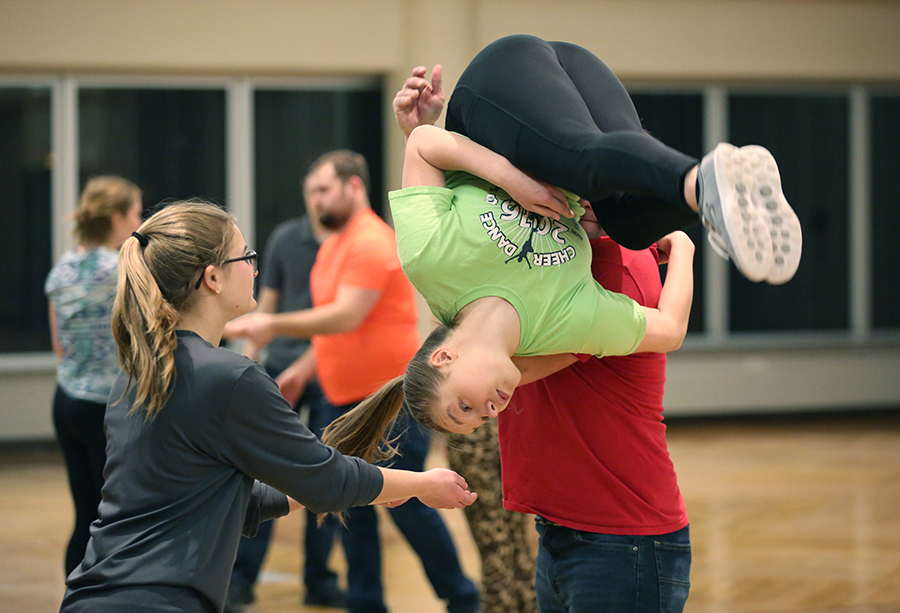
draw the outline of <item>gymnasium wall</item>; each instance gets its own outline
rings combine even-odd
[[[285,0],[0,0],[0,75],[44,74],[115,75],[256,76],[374,75],[383,78],[388,99],[415,65],[442,63],[448,90],[470,58],[485,44],[501,36],[521,32],[581,44],[600,56],[624,81],[769,81],[900,84],[900,2],[803,0]],[[668,406],[672,414],[684,414],[900,406],[900,347],[838,345],[804,349],[686,349],[670,356]],[[54,379],[52,356],[4,356],[0,374],[0,441],[52,438],[49,414]],[[402,143],[396,131],[388,130],[386,184],[393,188],[399,183]]]

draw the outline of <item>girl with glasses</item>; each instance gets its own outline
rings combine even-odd
[[[255,362],[219,346],[225,323],[254,309],[253,288],[256,258],[230,215],[213,205],[196,201],[171,204],[148,219],[122,246],[112,325],[122,371],[114,383],[105,417],[108,456],[103,497],[83,561],[69,576],[61,611],[132,611],[138,601],[146,611],[222,611],[240,534],[254,535],[260,522],[284,515],[302,505],[317,513],[340,512],[354,506],[377,504],[395,506],[414,496],[433,508],[462,508],[476,499],[458,474],[442,468],[419,473],[377,467],[324,446],[301,422],[268,374]]]

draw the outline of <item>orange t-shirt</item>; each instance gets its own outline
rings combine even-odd
[[[418,349],[417,309],[414,290],[401,269],[394,231],[369,208],[355,214],[343,231],[328,238],[321,246],[311,273],[310,284],[314,308],[334,302],[340,286],[344,285],[378,291],[382,295],[361,325],[353,331],[328,335],[313,335],[312,342],[315,350],[317,376],[326,398],[333,404],[339,406],[359,401],[380,388],[382,384],[404,373],[408,363]]]

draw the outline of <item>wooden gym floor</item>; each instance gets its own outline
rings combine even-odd
[[[692,586],[687,613],[879,613],[900,612],[900,411],[877,412],[768,418],[678,419],[669,424],[670,448],[691,519],[693,550]],[[0,609],[4,613],[56,612],[63,591],[62,556],[72,515],[62,462],[52,447],[40,448],[7,445],[0,449]],[[254,608],[254,613],[289,613],[327,611],[300,606],[300,536],[301,518],[295,514],[279,521]],[[388,520],[383,523],[386,595],[392,613],[439,613],[444,610],[432,592],[414,556]],[[466,570],[477,579],[480,564],[460,510],[444,514],[455,536]],[[439,444],[435,447],[433,463],[444,461]],[[341,569],[344,561],[336,554],[335,565]]]

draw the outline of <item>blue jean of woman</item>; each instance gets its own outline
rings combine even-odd
[[[536,576],[536,592],[540,613],[593,613],[599,611],[611,613],[679,613],[683,611],[690,587],[689,579],[691,560],[689,527],[664,535],[628,536],[591,533],[539,522],[537,526],[540,536]]]
[[[639,117],[624,86],[603,62],[584,48],[569,43],[548,42],[526,34],[503,37],[483,49],[462,73],[448,104],[446,129],[462,134],[500,154],[522,170],[589,200],[602,226],[615,241],[629,249],[643,249],[670,232],[697,224],[698,214],[689,208],[683,196],[684,176],[698,161],[669,147],[644,132]]]
[[[479,609],[480,596],[478,588],[463,572],[452,537],[438,512],[414,498],[398,507],[389,509],[391,518],[421,561],[422,567],[437,596],[446,602],[448,613],[476,613]],[[351,508],[347,513],[347,526],[342,535],[342,541],[348,564],[348,604],[350,613],[386,613],[381,574],[381,550],[376,509],[371,506]],[[402,411],[392,431],[401,433],[396,443],[400,453],[389,464],[391,468],[419,472],[423,470],[429,447],[430,435]],[[355,404],[341,406],[342,412],[351,409]]]

